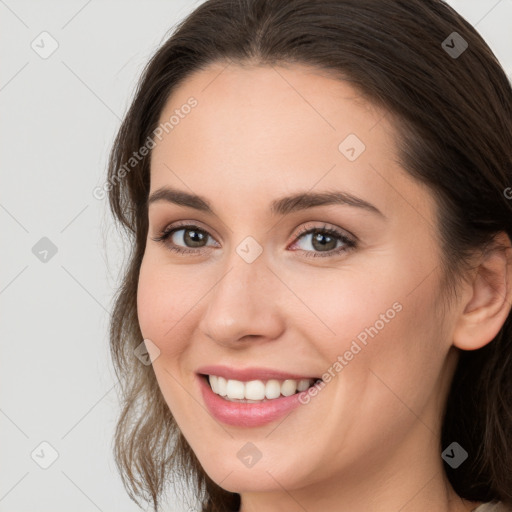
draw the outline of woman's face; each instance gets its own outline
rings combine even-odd
[[[439,435],[441,409],[457,356],[451,342],[453,318],[441,314],[441,269],[434,201],[428,190],[408,176],[396,163],[395,133],[384,112],[365,102],[347,82],[338,81],[304,66],[276,67],[247,67],[216,64],[191,76],[173,93],[160,117],[161,124],[174,117],[152,151],[150,196],[166,187],[183,195],[161,194],[149,204],[149,231],[139,279],[138,314],[141,330],[157,357],[152,363],[162,393],[180,428],[208,475],[225,489],[238,493],[294,491],[294,499],[306,501],[332,483],[347,485],[346,503],[365,485],[379,492],[395,479],[399,487],[429,493],[432,476],[442,469]],[[281,397],[255,403],[235,403],[213,393],[201,373],[234,378],[228,393],[281,391]],[[289,375],[306,378],[324,378],[325,383],[290,399],[282,396],[293,382],[279,387]],[[307,200],[283,200],[294,195],[340,194],[338,201]],[[185,194],[204,198],[212,212],[187,203]],[[165,230],[176,229],[165,241],[154,241]],[[190,252],[177,253],[171,247]]]

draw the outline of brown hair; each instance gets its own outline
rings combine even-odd
[[[111,351],[123,392],[123,407],[115,434],[115,458],[125,486],[133,500],[144,499],[158,509],[167,483],[191,482],[206,511],[238,510],[241,496],[224,490],[208,477],[185,440],[161,394],[152,367],[141,364],[133,350],[143,341],[137,318],[136,297],[139,270],[144,252],[148,227],[147,206],[150,178],[150,156],[141,159],[120,181],[118,171],[155,131],[159,117],[170,95],[188,75],[215,62],[268,65],[294,63],[313,66],[347,80],[374,104],[384,107],[397,122],[399,160],[405,171],[430,187],[437,201],[439,237],[443,250],[443,271],[451,290],[464,275],[472,251],[483,248],[502,230],[512,238],[512,203],[503,192],[512,184],[512,88],[496,57],[475,29],[451,8],[440,0],[207,0],[181,22],[148,63],[139,82],[133,102],[121,126],[111,152],[108,172],[110,209],[129,237],[132,252],[116,297],[110,328]],[[444,412],[441,445],[457,441],[470,456],[456,471],[445,465],[448,479],[460,497],[474,501],[498,499],[512,505],[512,459],[510,443],[512,431],[512,317],[510,313],[496,338],[478,351],[462,351]],[[469,47],[460,55],[450,54],[447,47],[455,47],[453,31],[466,41]]]

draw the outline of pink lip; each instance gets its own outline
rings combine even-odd
[[[206,377],[201,375],[197,375],[203,398],[206,405],[211,414],[219,421],[229,425],[245,427],[255,427],[266,424],[279,418],[302,404],[299,397],[307,395],[307,390],[290,396],[278,398],[259,403],[231,402],[214,393],[209,384]]]
[[[242,381],[244,382],[254,380],[263,380],[263,381],[272,379],[281,380],[292,379],[296,380],[307,379],[317,379],[321,377],[298,375],[276,370],[262,367],[236,368],[220,365],[209,365],[197,368],[197,373],[207,375],[214,375],[223,377],[228,380],[230,379]]]

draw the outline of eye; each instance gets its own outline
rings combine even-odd
[[[301,239],[307,240],[306,244],[299,245],[299,249],[303,251],[306,257],[327,257],[340,254],[356,247],[356,242],[355,237],[350,236],[340,229],[329,227],[325,225],[313,227],[305,226],[296,236],[295,241],[296,246]],[[185,224],[177,226],[175,225],[165,229],[156,237],[151,239],[162,243],[171,251],[182,254],[201,255],[207,246],[206,242],[213,237],[205,230],[195,225],[189,224]],[[312,243],[313,251],[304,248],[308,243]]]
[[[204,230],[195,225],[186,224],[186,225],[170,227],[165,229],[156,237],[152,238],[152,240],[163,243],[170,250],[178,253],[187,254],[198,254],[202,253],[205,246],[204,244],[211,236]],[[177,243],[185,245],[185,248],[182,247]]]
[[[344,232],[336,228],[328,227],[325,223],[323,227],[315,227],[311,228],[306,226],[297,234],[296,239],[300,241],[301,238],[307,241],[299,248],[306,252],[305,257],[325,257],[334,256],[340,254],[356,247],[356,243],[355,238],[349,236]],[[309,243],[314,250],[313,251],[304,249]],[[298,245],[296,241],[294,245]]]

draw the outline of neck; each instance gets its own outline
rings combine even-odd
[[[454,491],[446,477],[442,465],[435,470],[429,468],[424,471],[415,473],[411,470],[418,465],[413,462],[403,474],[396,474],[394,478],[388,479],[379,472],[380,481],[370,477],[378,475],[362,475],[342,476],[303,488],[289,489],[282,488],[278,491],[241,493],[241,505],[240,512],[258,512],[262,510],[269,512],[300,512],[321,510],[323,512],[398,512],[471,512],[483,502],[473,502],[460,498]]]

